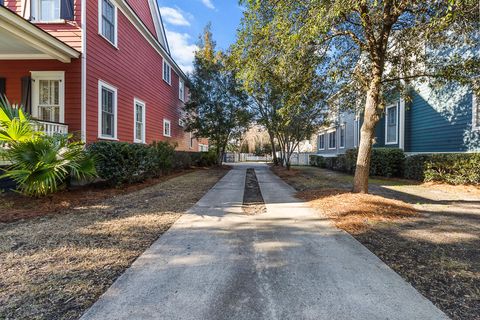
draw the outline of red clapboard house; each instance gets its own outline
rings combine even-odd
[[[72,132],[87,142],[102,140],[147,143],[155,141],[170,141],[178,143],[178,150],[206,151],[208,141],[204,140],[198,141],[183,129],[181,119],[182,107],[188,94],[188,89],[185,85],[186,77],[171,56],[159,9],[156,0],[0,0],[0,94],[5,94],[12,103],[19,103],[41,124],[40,128],[49,134]]]

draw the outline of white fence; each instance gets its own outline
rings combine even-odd
[[[225,156],[224,161],[228,163],[243,162],[271,162],[273,159],[273,157],[269,155],[265,156],[256,156],[252,154],[242,153],[227,153]]]
[[[316,153],[293,153],[290,160],[292,166],[302,166],[309,165],[309,157],[310,155],[314,155]]]
[[[252,154],[240,153],[226,153],[224,161],[228,163],[243,162],[269,162],[273,161],[273,157],[269,155],[267,156],[256,156]],[[293,153],[291,157],[291,165],[298,166],[309,165],[309,156],[316,153]]]

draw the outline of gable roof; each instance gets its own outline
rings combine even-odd
[[[156,32],[157,34],[157,38],[169,54],[170,54],[170,49],[168,43],[164,26],[160,11],[157,0],[148,0],[150,6],[150,10],[155,27]]]

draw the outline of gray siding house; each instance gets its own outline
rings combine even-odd
[[[403,99],[399,99],[388,103],[376,128],[376,134],[374,147],[393,148],[403,149],[407,154],[430,153],[468,152],[480,152],[480,100],[475,96],[470,88],[451,85],[447,85],[442,88],[433,90],[427,83],[412,88],[408,102]],[[318,132],[317,139],[318,150],[317,154],[325,156],[335,156],[358,146],[362,117],[352,112],[343,112],[332,121],[332,126],[323,128]]]

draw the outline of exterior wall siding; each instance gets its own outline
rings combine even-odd
[[[74,0],[74,20],[61,23],[34,23],[39,27],[67,44],[78,51],[82,51],[82,41],[81,18],[81,0]],[[5,0],[5,5],[6,7],[27,19],[30,17],[25,17],[25,12],[26,12],[21,0]],[[23,2],[30,4],[32,0]]]
[[[127,0],[128,3],[143,22],[152,34],[158,39],[156,32],[154,23],[150,9],[149,4],[149,0]]]
[[[354,113],[350,112],[345,112],[340,115],[337,125],[327,128],[321,129],[317,137],[317,154],[321,155],[332,156],[345,153],[349,149],[354,149],[354,127],[355,129],[354,123],[355,117]],[[328,138],[328,132],[335,128],[336,130],[336,149],[329,149],[328,146],[329,139]],[[340,124],[345,124],[346,131],[345,134],[345,147],[340,149]],[[319,134],[325,134],[325,150],[320,149],[319,140]]]
[[[399,148],[399,144],[398,141],[400,141],[400,126],[397,126],[397,143],[393,144],[386,144],[385,128],[386,124],[386,118],[384,113],[381,118],[377,124],[375,130],[375,142],[373,146],[373,147],[378,148]]]
[[[80,59],[73,59],[71,63],[67,64],[54,60],[11,60],[6,63],[0,63],[0,77],[6,78],[6,94],[11,103],[21,103],[21,77],[30,76],[30,71],[65,71],[65,123],[69,125],[69,130],[75,133],[81,130],[81,64]]]
[[[412,100],[411,104],[407,106],[405,124],[406,128],[405,135],[406,152],[461,152],[478,150],[478,144],[479,138],[478,133],[472,132],[472,93],[466,88],[454,88],[449,86],[442,88],[437,92],[432,92],[427,85],[422,85],[412,92]]]
[[[119,9],[118,12],[118,49],[98,34],[98,0],[87,1],[87,100],[87,130],[86,134],[87,142],[97,141],[98,137],[98,122],[99,118],[98,105],[98,81],[101,80],[117,88],[118,92],[117,111],[117,138],[121,141],[133,142],[134,136],[134,98],[140,99],[146,103],[146,142],[150,143],[154,141],[170,141],[179,145],[179,149],[188,150],[187,146],[189,137],[178,124],[183,105],[178,96],[179,76],[172,70],[172,80],[171,86],[162,79],[163,60],[159,54],[144,38]],[[171,120],[171,137],[163,137],[163,119]]]

